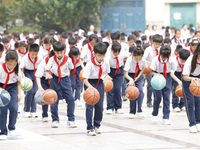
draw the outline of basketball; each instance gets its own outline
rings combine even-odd
[[[191,93],[195,96],[200,96],[200,80],[195,80],[192,82],[191,83],[189,87]]]
[[[162,90],[166,85],[166,79],[161,75],[157,75],[153,76],[153,78],[151,80],[151,86],[156,90]]]
[[[54,104],[57,100],[57,94],[54,90],[50,89],[46,89],[48,90],[44,90],[46,91],[42,94],[42,98],[45,104],[49,104],[50,105]]]
[[[126,96],[126,98],[127,96],[129,100],[136,100],[139,96],[139,89],[137,87],[133,86],[128,86],[125,92]]]
[[[42,96],[44,92],[45,91],[37,91],[34,97],[35,102],[40,105],[45,105],[44,100],[43,102]]]
[[[11,99],[11,97],[9,93],[5,90],[1,88],[0,89],[0,107],[4,107],[4,106],[8,105]]]
[[[82,82],[84,81],[84,78],[82,77],[83,71],[82,69],[79,74],[79,77]]]
[[[105,92],[107,92],[111,91],[113,87],[113,83],[112,80],[108,79],[104,79]]]
[[[33,84],[32,80],[26,77],[26,78],[23,79],[21,83],[21,89],[24,91],[28,91],[32,89],[33,85]]]
[[[151,72],[151,68],[150,70],[151,63],[149,62],[147,62],[147,68],[145,68],[143,73],[146,75],[149,75]]]
[[[180,85],[176,87],[175,92],[175,93],[178,97],[183,98],[183,95],[182,86]]]
[[[100,99],[100,95],[98,91],[96,90],[98,89],[93,88],[89,88],[84,92],[83,96],[84,100],[87,104],[92,105],[96,104],[99,100]]]

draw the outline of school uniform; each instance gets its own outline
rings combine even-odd
[[[171,41],[172,45],[171,43],[172,52],[174,52],[177,46],[177,45],[181,45],[184,49],[185,48],[184,41],[183,43],[183,39],[174,37]]]
[[[185,81],[183,77],[182,79],[183,89],[184,102],[185,102],[186,111],[189,123],[189,127],[197,125],[195,124],[200,124],[200,97],[195,96],[190,92],[189,88],[191,81]],[[193,56],[192,54],[186,61],[183,70],[183,76],[186,75],[192,77],[194,77],[199,78],[200,70],[200,62],[197,58],[197,60],[196,68],[193,73],[190,73],[191,69],[191,63]]]
[[[53,77],[50,82],[50,87],[58,93],[58,91],[62,91],[63,98],[66,100],[67,106],[67,111],[68,121],[73,121],[75,120],[74,113],[74,100],[71,87],[70,74],[70,69],[72,69],[74,68],[71,60],[72,59],[65,55],[64,55],[60,61],[54,54],[54,56],[50,58],[48,64],[47,62],[46,70],[50,70],[51,68],[52,75]],[[58,110],[58,99],[55,104],[51,105],[51,111],[53,122],[55,121],[59,121]]]
[[[52,44],[48,49],[45,47],[45,44],[42,44],[40,47],[40,49],[38,55],[39,56],[43,59],[47,57],[49,54],[51,50],[53,50]]]
[[[103,79],[105,78],[106,74],[110,72],[110,66],[109,64],[105,59],[104,62],[98,63],[95,57],[92,60],[87,63],[85,69],[84,67],[83,76],[84,78],[88,79],[89,83],[99,91],[100,97],[99,101],[94,105],[90,105],[86,104],[86,116],[87,130],[91,130],[95,128],[93,127],[100,127],[103,115],[103,108],[104,92],[104,88]],[[95,109],[94,114],[94,120],[93,117],[93,109]],[[85,87],[84,85],[85,90],[87,89],[86,85]]]
[[[15,38],[12,38],[10,41],[11,49],[15,49],[15,43],[18,42]]]
[[[117,56],[114,56],[112,52],[111,53],[107,55],[106,60],[109,62],[110,66],[110,71],[109,75],[113,80],[113,85],[114,85],[112,90],[108,92],[107,97],[107,110],[112,109],[112,110],[116,110],[121,109],[122,105],[121,92],[121,88],[122,86],[124,73],[123,68],[124,59],[129,57],[129,53],[121,53]]]
[[[40,58],[42,57],[37,56],[34,60],[31,58],[29,53],[28,53],[22,58],[20,66],[20,69],[24,69],[24,75],[30,79],[32,80],[33,84],[33,86],[31,90],[27,92],[25,92],[25,100],[24,111],[27,112],[35,113],[36,111],[36,104],[34,100],[34,97],[38,89],[38,87],[35,79],[36,79],[35,75],[36,69],[37,71],[38,66],[42,59]]]
[[[193,54],[195,50],[193,50],[191,46],[188,46],[186,49],[190,51],[190,55],[194,55]]]
[[[28,53],[28,50],[27,50],[23,52],[19,49],[21,48],[18,48],[17,51],[18,55],[22,58]]]
[[[105,42],[109,43],[109,45],[112,45],[112,39],[107,36],[103,38],[102,41]]]
[[[85,63],[89,62],[94,55],[94,49],[90,44],[89,42],[88,44],[84,45],[82,49],[81,55],[81,59],[83,59],[83,62],[87,62]]]
[[[19,69],[18,71],[18,75],[15,74],[14,69],[13,70],[9,70],[7,67],[6,63],[2,63],[4,64],[0,65],[0,73],[1,71],[0,78],[0,87],[8,91],[11,97],[11,99],[8,105],[4,107],[0,107],[0,135],[6,135],[8,134],[8,130],[12,131],[15,130],[15,126],[17,118],[18,106],[18,93],[17,84],[18,80],[20,83],[22,80],[21,73]],[[9,118],[8,129],[7,126],[7,114],[8,108],[10,112],[9,114]]]
[[[147,64],[145,58],[143,58],[138,62],[135,61],[134,56],[130,56],[127,60],[124,67],[124,71],[128,71],[128,74],[134,81],[135,79],[139,74],[142,69],[147,67]],[[142,112],[142,104],[144,96],[143,89],[143,85],[144,75],[142,74],[136,82],[135,80],[135,85],[139,90],[139,97],[135,100],[130,100],[130,114],[136,114],[136,106],[137,108],[137,112],[140,113]],[[129,82],[129,80],[126,81]]]
[[[176,68],[174,63],[172,59],[170,57],[166,60],[164,61],[162,60],[160,54],[153,59],[150,67],[153,71],[161,74],[165,77],[166,81],[166,86],[161,90],[154,90],[155,92],[155,97],[153,105],[153,110],[152,114],[153,116],[157,116],[158,115],[159,107],[162,97],[163,97],[163,119],[169,119],[170,111],[169,107],[170,105],[170,93],[171,89],[172,79],[170,75],[171,72],[175,72]],[[166,68],[165,66],[166,64]]]

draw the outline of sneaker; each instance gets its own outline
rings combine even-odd
[[[32,113],[31,114],[31,118],[38,118],[37,114],[34,112]]]
[[[88,136],[96,136],[96,134],[94,130],[95,129],[90,129],[92,130],[88,130],[87,133]]]
[[[196,124],[197,131],[200,132],[200,124]]]
[[[63,98],[62,103],[66,103],[66,100],[64,99]]]
[[[95,127],[95,133],[97,134],[101,134],[102,133],[100,127]]]
[[[175,113],[176,112],[181,112],[181,109],[178,107],[177,107],[173,109]]]
[[[138,114],[137,112],[138,118],[144,118],[144,114],[142,112],[138,112]]]
[[[170,123],[169,119],[163,119],[163,124],[166,125],[171,125],[171,121]]]
[[[115,111],[117,112],[115,113],[119,114],[123,114],[124,113],[122,109],[121,108]]]
[[[191,134],[192,133],[197,133],[197,126],[191,126],[189,130]]]
[[[76,128],[77,126],[75,122],[76,121],[67,121],[67,125],[71,128]]]
[[[48,122],[48,117],[43,117],[42,120],[42,122]]]
[[[108,109],[106,112],[107,115],[111,115],[113,112],[113,110],[112,109]]]
[[[0,140],[7,140],[7,135],[0,135]]]
[[[63,100],[59,100],[59,104],[62,104],[63,102]]]
[[[129,100],[128,99],[126,96],[122,96],[122,100],[125,101]]]
[[[31,116],[30,112],[24,112],[24,117],[26,118],[30,118]]]
[[[182,111],[186,111],[185,107],[180,108],[181,110]]]
[[[152,121],[153,123],[157,123],[158,121],[158,117],[156,116],[152,116]]]
[[[150,108],[154,107],[153,106],[151,102],[149,103],[147,103],[147,107]]]
[[[9,133],[10,136],[18,136],[20,134],[15,130],[10,130]]]
[[[58,128],[58,126],[59,122],[57,121],[53,121],[51,127],[54,128]]]
[[[137,118],[136,114],[134,114],[130,113],[129,115],[129,119],[133,119]]]
[[[78,98],[75,102],[75,104],[77,107],[81,107],[82,105],[79,99]]]

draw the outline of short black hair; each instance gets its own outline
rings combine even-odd
[[[68,43],[72,45],[73,45],[77,44],[77,40],[73,37],[71,37],[70,39],[69,37]]]
[[[115,32],[111,34],[111,39],[114,40],[119,40],[120,38],[120,33],[119,32]]]
[[[143,56],[144,52],[142,48],[143,47],[136,47],[135,49],[134,47],[133,54],[135,56]]]
[[[61,37],[66,39],[68,36],[67,32],[63,32],[61,35]]]
[[[142,45],[142,41],[140,40],[136,40],[135,45],[136,43],[136,47],[141,47]]]
[[[27,42],[28,44],[29,45],[34,44],[35,40],[32,38],[28,38]]]
[[[55,55],[54,51],[52,49],[49,54],[49,58],[50,58]]]
[[[183,60],[188,60],[186,59],[190,56],[190,52],[189,51],[185,49],[181,49],[179,52],[179,57]]]
[[[29,48],[29,52],[34,51],[35,52],[39,52],[39,45],[37,44],[31,44]]]
[[[19,32],[14,32],[13,35],[15,38],[20,38],[20,36]]]
[[[152,38],[154,43],[155,42],[162,43],[163,41],[163,37],[161,35],[157,34],[155,34]]]
[[[129,47],[129,52],[132,53],[133,53],[134,49],[135,49],[137,48],[133,45]]]
[[[0,43],[0,52],[4,51],[4,45]]]
[[[144,50],[151,45],[149,43],[145,43],[142,45],[143,49]]]
[[[107,50],[107,46],[102,42],[100,42],[94,45],[94,53],[97,54],[97,53],[101,54],[105,54]]]
[[[53,40],[52,37],[46,37],[44,40],[44,44],[52,44]]]
[[[176,52],[179,53],[179,51],[183,48],[182,45],[177,45],[176,48]]]
[[[144,34],[141,38],[142,41],[147,40],[147,36],[145,35]]]
[[[80,55],[80,52],[78,48],[74,46],[73,45],[70,49],[69,53],[69,57],[72,57],[72,55],[75,56]]]
[[[125,40],[125,36],[123,35],[121,35],[120,40],[123,41]]]
[[[8,30],[4,30],[3,34],[9,34]]]
[[[168,44],[166,43],[171,43],[171,39],[169,38],[165,38],[164,41],[164,43]]]
[[[112,45],[111,49],[115,52],[120,52],[121,51],[121,47],[120,43],[116,42],[113,44]]]
[[[89,37],[89,42],[93,40],[93,39],[97,41],[98,43],[99,40],[97,35],[95,34],[91,34]]]
[[[169,58],[171,53],[171,49],[170,46],[166,45],[162,45],[164,46],[161,46],[160,51],[160,55],[161,55],[166,58]]]
[[[89,40],[87,39],[85,39],[82,44],[82,46],[83,46],[89,43]]]
[[[135,36],[133,36],[132,34],[128,36],[128,41],[133,40],[135,40]]]
[[[53,43],[53,49],[56,51],[63,51],[64,50],[66,46],[65,45],[62,41],[57,41]]]
[[[165,37],[170,37],[170,33],[168,32],[166,32],[165,35]]]
[[[2,43],[9,43],[9,39],[7,38],[2,38]]]
[[[14,47],[14,48],[18,49],[16,48],[19,48],[19,43],[17,42],[15,42]]]
[[[19,43],[19,47],[27,47],[27,43],[24,41],[20,41]]]

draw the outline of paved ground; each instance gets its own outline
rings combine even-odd
[[[82,107],[76,107],[75,111],[77,128],[69,128],[66,124],[67,119],[66,114],[66,103],[60,104],[59,107],[60,120],[59,129],[51,128],[51,119],[49,115],[49,122],[45,123],[42,122],[41,113],[41,106],[38,106],[38,112],[39,118],[24,118],[21,112],[17,124],[17,129],[21,136],[13,137],[8,137],[8,141],[0,141],[0,150],[13,150],[11,149],[20,150],[63,150],[68,149],[79,150],[91,150],[89,149],[102,150],[112,149],[121,150],[195,150],[200,149],[200,133],[193,134],[189,133],[188,123],[187,118],[185,112],[176,113],[171,111],[170,119],[173,124],[167,126],[162,124],[162,108],[160,109],[159,118],[160,122],[157,124],[153,124],[151,121],[151,115],[152,109],[146,107],[146,100],[144,100],[143,109],[145,116],[143,119],[128,119],[129,105],[129,101],[123,102],[123,106],[124,114],[120,114],[106,115],[104,110],[104,116],[101,129],[102,129],[102,134],[95,137],[90,137],[86,135],[85,109],[83,100],[81,100],[83,105]],[[20,105],[20,109],[22,109],[22,102]]]

